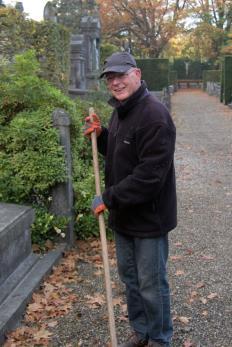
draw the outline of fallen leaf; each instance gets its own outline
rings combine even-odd
[[[53,321],[51,322],[50,322],[46,325],[51,328],[55,327],[58,323],[57,321]]]
[[[111,266],[113,267],[117,265],[117,263],[116,259],[112,258],[114,259],[110,259],[110,261],[109,261]]]
[[[128,317],[123,315],[121,316],[119,316],[118,319],[120,321],[128,321]]]
[[[98,276],[102,276],[103,274],[103,272],[99,269],[93,273],[95,274],[93,275]]]
[[[187,255],[191,255],[195,252],[193,250],[189,248],[190,249],[186,249],[186,253]]]
[[[38,342],[40,342],[40,340],[47,339],[52,335],[52,333],[44,329],[42,329],[33,334],[33,339]]]
[[[185,341],[183,347],[193,347],[193,344],[189,339]]]
[[[190,304],[193,303],[198,295],[199,294],[195,291],[193,291],[190,293],[190,297],[189,302]]]
[[[218,183],[221,184],[222,182],[222,181],[218,179],[214,181],[216,182],[214,183]]]
[[[49,250],[53,249],[54,248],[54,244],[51,240],[47,240],[45,243],[46,248]]]
[[[182,243],[181,242],[177,242],[173,244],[177,247],[181,247],[182,245]]]
[[[125,314],[127,315],[127,304],[124,304],[120,306],[121,311]]]
[[[117,288],[117,284],[113,281],[111,281],[111,285],[112,289],[113,289]]]
[[[186,273],[182,270],[177,270],[175,273],[176,276],[181,276],[185,274]]]
[[[199,289],[205,287],[205,286],[204,282],[199,282],[196,284],[196,288]]]
[[[32,250],[35,252],[41,252],[41,249],[39,245],[37,244],[32,244]]]
[[[43,305],[42,305],[39,303],[35,303],[37,302],[30,304],[28,306],[28,312],[36,312],[42,310],[43,310]]]
[[[92,309],[98,308],[104,304],[105,304],[105,299],[103,295],[97,293],[96,295],[95,293],[95,296],[86,295],[85,298],[87,299],[86,303],[89,307],[94,308]]]
[[[190,318],[183,316],[179,316],[178,319],[180,322],[187,325],[189,322]]]
[[[210,261],[215,259],[213,256],[209,255],[201,255],[201,257],[200,255],[201,259],[205,260]]]
[[[208,295],[207,298],[209,299],[213,299],[219,296],[218,295],[217,293],[212,293]]]
[[[201,299],[200,297],[200,301],[204,304],[208,303],[207,302],[207,299],[206,299],[202,297]]]
[[[118,298],[113,298],[112,302],[113,300],[113,305],[116,306],[117,305],[122,306],[120,305],[124,302],[123,301],[122,297],[116,297]]]
[[[183,256],[179,255],[173,255],[175,256],[170,256],[170,260],[174,261],[178,261],[183,259]]]
[[[193,298],[197,296],[198,294],[198,292],[196,291],[192,291],[190,294],[191,297]]]

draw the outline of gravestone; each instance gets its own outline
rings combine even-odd
[[[69,246],[72,246],[74,241],[74,235],[73,230],[74,226],[73,211],[74,198],[73,197],[72,174],[72,161],[71,154],[70,131],[70,126],[71,122],[69,117],[67,113],[62,109],[55,109],[52,116],[54,128],[55,127],[58,129],[60,137],[60,143],[64,149],[66,166],[66,171],[67,177],[65,182],[59,183],[55,185],[52,190],[52,202],[50,211],[54,214],[58,216],[68,217],[68,222],[67,227],[65,231],[65,240]]]
[[[90,16],[85,16],[81,18],[80,30],[84,37],[84,41],[83,44],[85,49],[86,55],[86,83],[87,89],[98,89],[98,82],[97,78],[99,74],[100,64],[100,21],[98,17]]]
[[[38,287],[44,276],[48,274],[56,262],[61,258],[66,246],[65,244],[60,244],[60,246],[44,255],[39,255],[32,252],[30,231],[30,227],[34,219],[34,212],[32,208],[28,206],[23,206],[12,204],[0,203],[0,346],[3,343],[6,333],[16,327],[21,318],[27,304],[30,299],[33,292]]]
[[[31,247],[30,226],[34,219],[34,214],[33,210],[29,207],[19,206],[17,205],[1,204],[0,217],[0,284],[1,286],[8,276],[14,271],[18,264],[19,264],[27,258],[31,252]]]
[[[99,86],[99,81],[98,81],[100,66],[100,27],[99,9],[94,0],[87,0],[87,7],[82,6],[82,2],[77,3],[79,13],[81,13],[81,17],[78,31],[73,25],[73,30],[70,39],[70,73],[69,96],[74,97],[84,95],[90,90],[97,90]],[[44,20],[49,20],[57,23],[57,9],[49,0],[44,9]],[[64,19],[61,23],[65,26],[66,23]]]
[[[70,42],[71,50],[71,55],[70,53],[71,58],[70,83],[70,89],[75,89],[86,90],[86,51],[84,45],[84,35],[71,35],[71,44]]]

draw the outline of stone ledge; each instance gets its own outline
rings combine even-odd
[[[34,210],[30,207],[11,204],[0,203],[0,271],[0,285],[2,285],[7,278],[11,275],[19,265],[22,262],[30,255],[31,251],[31,242],[30,227],[34,219]]]
[[[34,290],[38,288],[43,278],[51,272],[52,268],[59,260],[63,255],[64,252],[67,247],[66,244],[62,244],[56,249],[51,251],[45,255],[38,258],[38,260],[17,286],[14,289],[3,301],[0,306],[0,345],[4,341],[6,333],[15,328],[19,323],[21,319],[27,304],[31,298]]]
[[[35,254],[31,253],[16,269],[3,283],[0,287],[0,306],[6,298],[16,287],[36,263],[38,260],[39,262],[39,256]]]

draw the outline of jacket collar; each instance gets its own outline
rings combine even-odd
[[[129,97],[129,98],[122,102],[118,101],[117,99],[113,97],[109,99],[108,103],[113,107],[117,109],[118,115],[121,118],[125,117],[126,115],[129,111],[132,108],[142,99],[149,94],[146,83],[145,81],[141,81],[141,85],[136,92]]]

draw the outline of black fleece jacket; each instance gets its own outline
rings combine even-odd
[[[105,204],[109,210],[109,226],[117,232],[141,238],[158,237],[165,234],[172,229],[176,227],[177,221],[176,189],[175,180],[174,159],[175,141],[176,133],[174,124],[168,111],[161,103],[148,92],[145,82],[142,81],[141,87],[128,99],[122,103],[113,98],[108,101],[114,108],[108,129],[104,128],[98,139],[98,149],[105,157],[105,189],[102,196]]]

